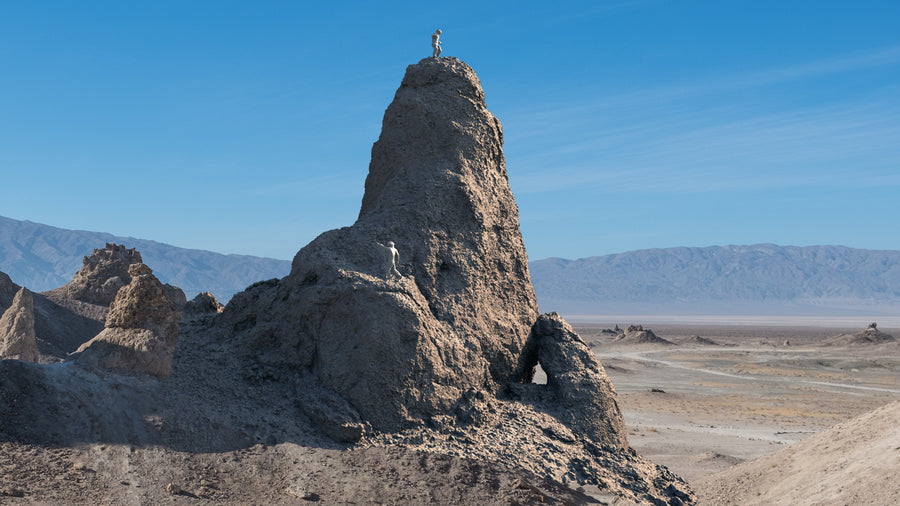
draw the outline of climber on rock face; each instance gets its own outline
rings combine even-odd
[[[442,52],[441,43],[439,39],[442,32],[439,28],[432,35],[433,58],[438,58]]]
[[[397,265],[399,261],[399,254],[393,241],[388,241],[387,246],[377,242],[375,243],[385,250],[389,255],[389,259],[385,265],[387,269],[387,277],[390,278],[394,276],[403,277],[397,269]]]

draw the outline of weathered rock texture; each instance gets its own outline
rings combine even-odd
[[[224,306],[209,292],[202,292],[186,303],[183,311],[188,314],[202,315],[203,314],[215,314],[223,312]]]
[[[487,109],[479,80],[469,66],[454,58],[426,59],[410,67],[385,115],[381,137],[375,144],[359,218],[353,226],[325,232],[297,253],[289,277],[256,285],[235,296],[226,311],[227,321],[242,342],[250,343],[258,360],[273,360],[313,372],[326,387],[345,397],[360,414],[378,428],[392,428],[445,411],[469,388],[495,391],[501,385],[518,377],[518,360],[538,310],[528,271],[527,258],[518,225],[518,211],[509,187],[502,147],[501,123]],[[376,243],[395,242],[399,251],[401,278],[387,279],[384,252]]]
[[[629,325],[623,333],[618,336],[615,342],[625,344],[648,344],[669,345],[673,345],[673,343],[665,339],[658,337],[652,330],[643,328],[642,325]]]
[[[878,330],[876,323],[871,323],[865,330],[852,334],[841,334],[828,339],[825,343],[827,345],[869,345],[886,343],[896,341],[895,336]]]
[[[104,248],[94,250],[90,256],[84,257],[82,267],[67,285],[35,295],[37,345],[44,356],[50,359],[62,360],[103,330],[110,306],[119,291],[133,281],[129,269],[134,265],[142,265],[141,254],[133,248],[107,243]],[[180,307],[187,303],[184,293],[177,287],[163,283],[163,288],[174,303]]]
[[[0,311],[2,311],[9,307],[13,299],[20,288],[20,286],[14,283],[6,273],[0,271]]]
[[[532,374],[538,362],[547,375],[547,385],[525,384],[509,385],[514,395],[538,403],[541,409],[551,413],[576,434],[588,437],[594,441],[621,448],[627,448],[626,431],[623,418],[617,402],[616,392],[603,367],[588,346],[578,335],[571,326],[556,313],[542,314],[534,325],[523,356],[523,363],[528,375]]]
[[[77,349],[74,359],[85,366],[122,372],[142,373],[163,378],[169,376],[178,335],[178,324],[181,314],[176,304],[169,296],[162,283],[152,274],[152,270],[143,264],[131,264],[128,271],[130,281],[129,285],[121,289],[111,304],[104,331]]]
[[[108,310],[106,328],[74,355],[79,367],[0,360],[0,440],[53,445],[102,442],[130,456],[134,447],[166,447],[200,454],[240,450],[243,459],[251,447],[260,449],[287,442],[306,445],[297,455],[324,448],[356,450],[341,455],[382,455],[374,446],[409,447],[425,452],[414,457],[419,464],[437,460],[447,463],[426,477],[410,480],[392,471],[386,474],[386,502],[407,503],[430,497],[433,502],[485,503],[474,491],[444,496],[415,494],[409,485],[462,476],[469,489],[480,470],[455,457],[472,458],[535,473],[543,478],[593,486],[604,495],[638,503],[677,505],[690,502],[689,487],[665,469],[643,459],[628,447],[614,392],[600,364],[570,327],[555,314],[539,319],[514,202],[506,179],[500,123],[487,111],[478,79],[469,67],[452,57],[412,64],[384,118],[384,131],[375,146],[360,215],[354,226],[326,232],[298,252],[288,277],[259,282],[234,296],[222,314],[187,319],[176,329],[176,305],[146,267],[132,263],[127,286],[120,289]],[[305,476],[318,473],[288,454],[265,456]],[[384,244],[394,240],[400,253],[399,275],[390,276]],[[487,478],[499,502],[517,501],[522,494],[504,491],[503,479]],[[538,361],[548,373],[548,385],[527,384]],[[526,503],[545,500],[533,485],[522,481],[515,489],[536,492]],[[320,499],[336,502],[371,494],[333,496],[322,489]],[[207,478],[231,472],[217,464],[203,470]],[[165,376],[166,382],[141,374],[95,374],[97,369]],[[404,467],[405,450],[389,469]],[[129,463],[97,452],[104,462]],[[265,499],[276,488],[267,477]],[[131,478],[150,483],[140,469]],[[116,261],[117,246],[102,261]],[[290,497],[307,497],[299,485]],[[446,466],[466,466],[461,475]],[[192,492],[175,482],[170,489]],[[113,476],[102,468],[95,475]]]
[[[91,255],[83,257],[83,266],[69,283],[63,287],[69,298],[85,302],[104,305],[108,306],[116,296],[119,289],[129,284],[130,280],[129,268],[131,264],[142,263],[141,255],[133,248],[129,249],[123,245],[119,245],[107,243],[103,249],[95,249]]]
[[[33,298],[31,292],[23,287],[18,290],[9,308],[0,316],[0,358],[7,359],[16,359],[34,362],[38,360],[39,354],[36,341]]]

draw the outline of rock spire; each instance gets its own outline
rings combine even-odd
[[[147,374],[162,378],[167,377],[171,370],[181,314],[176,304],[169,295],[163,284],[152,274],[152,270],[144,264],[131,264],[128,271],[131,283],[119,290],[110,307],[104,330],[77,350],[73,357],[79,363],[95,368]]]
[[[292,366],[315,376],[318,382],[348,400],[351,407],[377,428],[391,429],[447,411],[469,389],[496,391],[501,385],[518,377],[522,349],[538,311],[518,222],[518,210],[510,190],[503,154],[501,123],[487,110],[480,82],[470,67],[456,58],[426,59],[408,67],[399,90],[385,112],[381,136],[374,145],[359,218],[353,226],[325,232],[296,254],[289,277],[258,284],[235,296],[223,315],[231,333],[251,347],[255,360]],[[385,276],[382,244],[393,240],[399,253],[399,276]]]
[[[35,331],[34,306],[32,294],[27,288],[21,287],[16,293],[9,308],[0,316],[0,358],[9,359],[16,359],[34,362],[38,360],[39,354],[37,347]]]

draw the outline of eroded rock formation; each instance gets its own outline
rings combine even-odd
[[[628,447],[615,393],[601,365],[571,327],[557,315],[539,316],[518,223],[518,211],[507,182],[500,124],[486,108],[481,85],[471,68],[454,58],[426,59],[410,67],[385,116],[382,134],[375,144],[359,217],[352,226],[325,232],[297,253],[288,277],[258,282],[235,296],[222,313],[187,320],[178,338],[177,305],[145,265],[130,263],[128,280],[110,304],[105,328],[72,358],[84,367],[45,367],[17,361],[0,362],[0,437],[51,445],[97,441],[137,445],[162,445],[196,453],[302,445],[323,448],[405,447],[418,453],[483,459],[559,481],[592,484],[630,502],[673,505],[691,501],[688,486],[665,469],[643,459]],[[107,281],[79,283],[95,302],[124,275],[87,261],[82,279],[104,271]],[[113,246],[99,254],[103,263],[134,260],[136,256]],[[399,275],[390,271],[382,246],[396,243]],[[548,372],[547,385],[529,383],[537,362]],[[200,298],[193,306],[212,308],[211,300]]]
[[[103,249],[95,249],[91,255],[83,257],[83,266],[69,283],[63,287],[68,297],[79,301],[108,306],[114,299],[119,289],[130,283],[129,265],[143,262],[141,256],[134,248],[127,248],[123,245],[119,245],[107,243]]]
[[[536,403],[544,410],[553,413],[555,417],[577,434],[588,437],[592,440],[621,448],[628,447],[624,422],[617,400],[616,392],[603,367],[588,346],[567,322],[556,313],[548,313],[540,316],[534,325],[523,356],[523,365],[527,375],[532,374],[538,362],[547,375],[547,385],[523,384],[510,385],[513,395]]]
[[[673,345],[673,343],[665,339],[659,337],[650,329],[644,329],[642,325],[629,325],[623,333],[617,336],[616,343],[629,344],[644,344],[669,345]]]
[[[2,311],[9,307],[15,295],[21,287],[13,282],[9,276],[0,270],[0,311]]]
[[[0,316],[0,358],[7,359],[15,359],[34,362],[38,360],[39,354],[36,341],[33,298],[31,292],[23,286],[16,293],[9,308]]]
[[[178,324],[181,314],[161,282],[152,274],[152,270],[144,264],[130,264],[128,272],[130,283],[119,291],[112,303],[103,332],[78,348],[73,358],[79,363],[89,367],[131,373],[143,373],[162,378],[169,376],[178,335]]]
[[[346,398],[359,413],[377,427],[387,429],[446,411],[469,388],[493,391],[516,378],[519,355],[538,312],[518,222],[518,211],[510,189],[502,149],[502,131],[499,121],[487,110],[479,79],[469,67],[455,58],[426,59],[410,67],[384,117],[382,133],[374,148],[359,218],[353,226],[325,232],[297,253],[289,277],[254,286],[233,298],[225,313],[230,330],[242,342],[252,343],[257,359],[278,361],[311,371],[328,388]],[[376,243],[394,241],[399,252],[401,278],[385,277],[383,252]],[[355,364],[351,372],[343,365]]]
[[[870,323],[865,330],[851,334],[841,334],[827,339],[824,344],[829,345],[874,345],[897,341],[895,336],[878,330],[877,323]]]
[[[223,312],[224,306],[209,292],[202,292],[186,303],[183,311],[187,314],[201,315],[206,314],[215,314]]]

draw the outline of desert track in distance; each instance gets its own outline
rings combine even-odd
[[[575,322],[577,331],[599,357],[617,391],[628,430],[629,442],[643,455],[691,481],[772,452],[832,426],[900,398],[900,342],[830,346],[824,344],[830,337],[862,331],[871,320],[879,322],[879,330],[895,336],[900,335],[900,322],[897,318],[847,317],[806,318],[788,317],[741,317],[703,316],[670,318],[677,323],[664,323],[657,317],[626,316]],[[672,344],[617,344],[615,335],[602,331],[618,326],[623,328],[630,324],[641,324]]]

